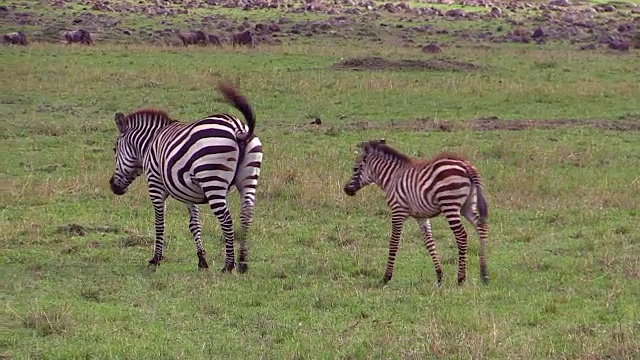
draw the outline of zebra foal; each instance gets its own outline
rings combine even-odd
[[[238,259],[238,270],[246,273],[248,252],[245,237],[251,223],[255,206],[256,190],[263,156],[261,142],[254,134],[255,118],[252,110],[246,99],[230,86],[220,84],[219,89],[227,101],[242,113],[248,125],[230,114],[217,114],[189,123],[183,123],[172,119],[163,111],[142,109],[127,115],[115,113],[115,121],[119,134],[114,150],[116,157],[115,171],[109,181],[112,192],[117,195],[123,195],[131,183],[144,172],[148,185],[149,195],[155,211],[155,253],[148,263],[158,266],[163,257],[165,200],[170,196],[186,204],[190,215],[189,228],[195,242],[199,269],[208,269],[205,252],[201,239],[201,228],[197,204],[207,203],[220,222],[225,241],[225,264],[222,271],[231,272],[235,266],[234,257],[234,226],[227,203],[227,195],[237,189],[242,199],[241,211],[240,252]]]
[[[364,142],[358,145],[360,155],[354,164],[352,177],[343,189],[346,194],[352,197],[365,186],[374,183],[386,192],[386,200],[392,211],[392,228],[387,265],[383,280],[384,284],[391,280],[403,225],[409,216],[417,220],[424,234],[424,242],[435,266],[437,284],[441,285],[443,274],[442,267],[436,248],[429,219],[442,213],[447,220],[450,228],[455,236],[458,249],[458,285],[462,284],[466,277],[467,234],[461,222],[461,215],[471,222],[477,230],[480,240],[480,272],[482,280],[486,285],[489,279],[486,254],[488,228],[486,221],[488,214],[488,206],[484,197],[480,175],[472,164],[459,156],[443,153],[428,161],[412,159],[390,147],[382,139]],[[477,213],[473,205],[477,200]]]

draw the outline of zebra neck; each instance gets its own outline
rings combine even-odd
[[[135,148],[138,153],[137,156],[140,161],[144,161],[147,155],[150,150],[152,141],[158,134],[161,128],[148,128],[146,129],[141,129],[138,134]]]
[[[404,163],[398,159],[385,159],[379,163],[374,172],[375,182],[380,188],[386,192],[390,191],[393,187],[397,178],[397,173],[404,167]]]

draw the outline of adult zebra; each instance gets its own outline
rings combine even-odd
[[[392,211],[392,229],[387,266],[383,280],[384,284],[391,280],[403,224],[410,215],[418,221],[423,231],[425,244],[434,263],[437,277],[437,285],[441,284],[443,275],[442,266],[437,253],[429,219],[442,213],[447,220],[455,236],[459,254],[458,267],[458,285],[462,284],[466,277],[467,234],[460,220],[461,214],[476,227],[480,240],[480,271],[483,282],[487,283],[489,279],[486,256],[488,207],[484,197],[481,179],[475,167],[466,160],[456,155],[442,153],[429,161],[411,159],[407,156],[386,145],[384,139],[360,143],[360,155],[355,164],[351,178],[344,188],[344,192],[352,197],[364,186],[375,183],[386,192],[387,202]],[[477,205],[477,213],[473,208]]]
[[[226,258],[223,271],[232,271],[234,267],[234,228],[227,202],[227,195],[237,188],[242,198],[241,216],[240,249],[238,271],[246,273],[248,252],[245,237],[252,220],[258,182],[263,155],[260,139],[254,135],[255,121],[253,111],[243,96],[239,95],[233,87],[220,84],[219,89],[227,100],[244,115],[248,126],[232,115],[226,114],[217,114],[189,123],[182,123],[172,119],[163,111],[142,109],[127,115],[116,113],[115,120],[119,133],[115,148],[116,160],[115,170],[110,180],[110,187],[114,194],[122,195],[136,178],[144,172],[148,183],[149,193],[155,212],[155,228],[156,234],[154,255],[148,262],[157,266],[162,259],[163,251],[165,200],[170,196],[188,205],[190,217],[189,228],[195,242],[200,269],[208,268],[201,236],[198,204],[208,203],[219,221],[224,234]]]

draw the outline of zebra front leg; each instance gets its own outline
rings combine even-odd
[[[393,275],[394,266],[397,253],[401,236],[403,224],[407,217],[407,214],[399,212],[392,210],[392,232],[389,247],[389,251],[387,265],[384,276],[382,281],[384,284],[388,283],[391,279]]]
[[[199,208],[194,204],[188,204],[188,207],[190,216],[189,225],[189,229],[193,237],[196,248],[199,261],[198,266],[199,270],[203,270],[208,269],[208,264],[206,260],[204,247],[201,238],[201,226],[199,218]]]
[[[223,272],[230,272],[235,268],[234,249],[234,234],[233,223],[230,212],[228,208],[225,200],[220,200],[219,196],[209,197],[209,203],[212,210],[220,222],[220,226],[225,238],[225,266],[220,270]]]
[[[166,195],[163,193],[155,193],[155,192],[151,194],[151,200],[154,208],[155,220],[155,245],[154,254],[152,258],[147,262],[151,265],[159,266],[160,262],[163,258],[163,248],[164,244],[163,242],[165,226],[164,220],[165,206]]]
[[[429,219],[426,218],[419,221],[420,226],[423,231],[424,235],[424,242],[427,249],[431,257],[434,264],[437,278],[437,286],[440,286],[442,282],[443,274],[442,266],[438,255],[436,249],[436,245],[432,233],[431,225]]]
[[[443,211],[451,229],[455,236],[459,254],[458,265],[458,285],[462,285],[466,278],[467,247],[467,234],[464,228],[461,223],[461,220],[459,214],[459,210],[455,210],[455,212],[452,211],[448,213],[445,211]]]

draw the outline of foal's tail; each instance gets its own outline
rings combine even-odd
[[[484,196],[483,191],[483,187],[481,178],[477,170],[474,166],[469,163],[465,163],[465,166],[470,179],[474,187],[476,192],[477,202],[476,204],[478,212],[479,218],[479,223],[486,223],[488,216],[488,205]]]

